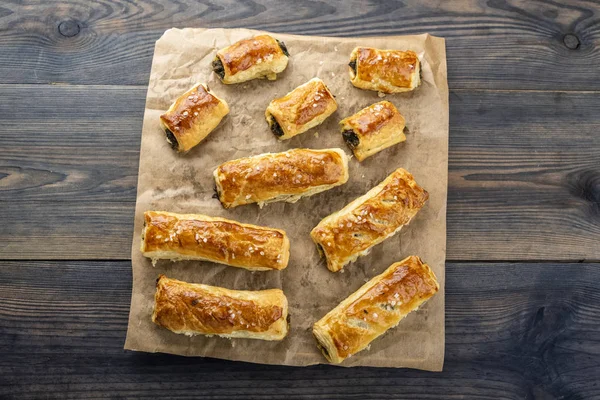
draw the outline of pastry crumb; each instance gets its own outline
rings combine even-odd
[[[378,97],[382,98],[386,96],[386,94],[382,92],[378,92]]]
[[[314,135],[315,138],[319,138],[319,132],[315,132]]]

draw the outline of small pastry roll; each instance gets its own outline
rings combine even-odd
[[[192,284],[168,278],[164,275],[160,275],[157,281],[154,310],[152,317],[153,322],[175,333],[191,336],[200,334],[209,336],[216,335],[228,338],[242,338],[268,340],[281,340],[288,334],[288,302],[283,292],[278,289],[255,291],[245,291],[233,290],[200,284]]]
[[[217,193],[220,201],[225,208],[230,208],[245,204],[256,203],[261,207],[267,203],[279,201],[294,203],[303,197],[307,197],[345,183],[348,179],[348,159],[343,150],[334,148],[321,150],[305,149],[294,149],[281,153],[267,153],[255,156],[229,161],[219,166],[214,172]]]
[[[410,256],[405,259],[392,265],[381,274],[373,278],[326,315],[313,325],[313,333],[321,350],[328,361],[332,363],[340,363],[348,357],[368,347],[371,342],[391,328],[397,326],[399,322],[411,312],[416,310],[439,290],[439,285],[432,270],[418,256]]]
[[[213,70],[225,84],[235,84],[259,78],[266,78],[274,81],[277,77],[277,73],[284,71],[288,63],[289,54],[285,44],[268,35],[260,35],[249,39],[239,41],[229,46],[218,51],[216,56],[212,64]]]
[[[405,120],[393,104],[388,101],[381,101],[365,108],[353,115],[342,120],[340,125],[343,138],[358,160],[362,161],[368,157],[378,152],[395,144],[405,141],[406,137],[404,133],[405,125]]]
[[[314,78],[306,83],[298,87],[283,97],[275,100],[271,101],[265,113],[266,120],[269,125],[272,132],[279,140],[285,140],[302,133],[320,124],[328,117],[337,110],[337,104],[334,97],[329,90],[323,81],[318,78]]]
[[[412,51],[384,50],[372,48],[358,47],[352,51],[349,66],[349,73],[352,84],[358,88],[388,93],[399,93],[413,90],[420,85],[420,63],[417,54]]]
[[[178,98],[170,107],[166,113],[160,116],[160,120],[161,126],[166,133],[166,137],[172,148],[180,152],[186,152],[198,144],[216,128],[220,122],[229,112],[228,104],[222,99],[213,94],[205,84],[198,84]]]
[[[334,272],[339,271],[347,264],[354,261],[360,256],[368,254],[372,247],[382,242],[396,233],[414,217],[427,201],[429,196],[427,192],[417,184],[412,175],[400,167],[383,181],[364,195],[356,199],[339,211],[332,214],[322,220],[311,232],[311,237],[316,244],[321,256],[326,258],[328,269]]]
[[[247,224],[225,219],[196,214],[179,214],[157,211],[148,211],[143,214],[145,219],[142,234],[141,250],[144,256],[152,259],[154,264],[158,259],[181,260],[203,260],[251,270],[280,270],[286,268],[289,258],[290,243],[285,231],[277,229]]]

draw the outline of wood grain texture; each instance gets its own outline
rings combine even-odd
[[[451,93],[448,216],[448,247],[447,258],[455,260],[583,259],[600,260],[600,135],[598,131],[600,120],[594,110],[600,106],[596,95],[591,93],[537,92],[468,92],[459,91]]]
[[[513,0],[470,0],[450,2],[408,0],[402,1],[338,1],[299,0],[292,2],[280,2],[276,0],[239,0],[207,1],[184,0],[173,2],[110,0],[91,2],[80,0],[65,2],[50,0],[33,5],[26,1],[10,0],[0,5],[0,83],[46,83],[147,85],[154,43],[166,29],[173,27],[246,27],[289,33],[332,36],[398,35],[429,33],[447,38],[449,80],[451,88],[600,90],[600,69],[589,67],[600,63],[600,30],[598,26],[600,9],[594,0],[572,0],[568,2]]]
[[[2,128],[0,138],[0,202],[19,201],[108,201],[112,202],[135,201],[141,129],[145,100],[145,90],[141,88],[107,87],[79,87],[32,85],[0,85],[0,123]]]
[[[598,132],[600,99],[594,92],[532,92],[459,90],[450,92],[450,142],[447,258],[454,260],[508,260],[529,259],[600,260],[600,136]],[[0,86],[0,123],[4,128],[0,136],[0,219],[5,221],[0,230],[0,252],[3,259],[129,259],[137,177],[139,146],[145,92],[144,88],[26,85]],[[30,107],[28,98],[33,91],[37,99]]]
[[[600,298],[596,283],[600,278],[600,266],[596,264],[550,264],[448,263],[447,268],[447,286],[446,361],[443,373],[396,369],[344,368],[323,365],[305,368],[280,367],[154,354],[133,353],[122,350],[127,322],[131,283],[130,262],[0,262],[0,398],[158,398],[167,396],[179,398],[222,399],[240,398],[253,399],[309,398],[314,399],[584,399],[600,397],[596,378],[600,375]]]

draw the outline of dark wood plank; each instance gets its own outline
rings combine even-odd
[[[447,257],[454,260],[585,259],[600,260],[600,137],[600,118],[592,115],[600,104],[597,96],[591,93],[537,92],[481,92],[457,91],[450,95],[450,134]]]
[[[482,91],[452,91],[450,101],[451,116],[448,215],[448,258],[453,260],[600,259],[600,137],[598,133],[600,97],[593,93]],[[0,136],[0,220],[4,221],[0,234],[0,254],[3,259],[91,259],[129,259],[137,176],[139,144],[145,92],[143,88],[27,85],[0,86],[0,123],[4,129]],[[36,95],[35,110],[28,109],[32,90]]]
[[[0,85],[0,122],[2,129],[0,140],[0,202],[27,201],[88,201],[135,202],[141,129],[145,100],[145,89],[120,87],[78,87],[35,85]]]
[[[127,202],[93,201],[22,201],[20,202],[0,202],[0,218],[1,222],[0,235],[0,259],[130,259],[133,232],[134,214],[135,203]]]
[[[407,370],[319,366],[304,368],[279,367],[123,351],[131,287],[130,262],[0,262],[0,398],[159,398],[164,397],[214,399],[246,398],[251,399],[309,398],[314,399],[583,399],[599,397],[600,357],[600,298],[596,284],[600,279],[600,264],[554,264],[448,263],[447,268],[447,287],[446,361],[443,373],[435,373]]]
[[[246,27],[289,33],[334,36],[399,35],[429,32],[447,38],[449,79],[451,88],[600,90],[600,69],[591,67],[600,63],[600,51],[597,44],[600,37],[598,4],[590,0],[573,0],[568,2],[513,0],[443,2],[435,1],[326,1],[304,0],[281,2],[274,0],[224,0],[217,2],[185,0],[174,2],[112,0],[100,2],[50,0],[33,4],[23,1],[14,0],[2,3],[0,11],[0,83],[46,83],[147,85],[154,43],[166,29],[173,27]]]
[[[76,87],[27,85],[5,85],[0,87],[0,119],[3,128],[0,139],[0,218],[3,222],[0,231],[0,258],[101,258],[129,258],[133,223],[133,209],[135,202],[141,128],[146,90],[120,87]]]

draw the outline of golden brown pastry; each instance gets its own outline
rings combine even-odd
[[[363,47],[357,47],[352,51],[349,66],[349,73],[352,84],[358,88],[377,91],[385,93],[399,93],[413,90],[420,85],[420,63],[417,55],[414,51],[385,50]]]
[[[334,97],[329,90],[323,81],[318,78],[314,78],[306,83],[298,87],[283,97],[275,100],[271,101],[265,113],[266,120],[275,136],[280,140],[285,140],[302,133],[320,124],[328,117],[337,110],[337,104]]]
[[[343,150],[334,148],[321,150],[305,149],[294,149],[281,153],[270,153],[229,161],[219,166],[214,172],[217,193],[220,201],[225,208],[230,208],[245,204],[256,203],[261,207],[267,203],[279,201],[294,203],[301,198],[315,194],[345,183],[348,179],[348,162],[347,157]]]
[[[166,113],[160,116],[160,120],[161,126],[166,133],[166,137],[172,148],[180,152],[186,152],[198,144],[216,128],[220,122],[229,112],[229,108],[226,102],[215,95],[209,89],[207,85],[203,84],[198,84],[178,98],[170,107]]]
[[[322,257],[326,258],[328,269],[334,272],[338,271],[350,262],[354,261],[360,256],[368,254],[372,247],[382,242],[396,233],[414,217],[423,206],[429,197],[428,193],[416,183],[412,175],[400,167],[383,181],[364,195],[356,199],[339,211],[332,214],[322,220],[311,232],[311,237],[316,244]]]
[[[321,350],[328,361],[332,363],[340,363],[345,359],[369,346],[371,342],[391,328],[395,327],[409,313],[416,310],[439,290],[439,285],[432,270],[418,256],[410,256],[405,259],[392,265],[381,274],[373,278],[326,315],[313,325],[313,333]]]
[[[154,311],[152,317],[153,322],[175,333],[191,336],[199,334],[211,336],[216,335],[228,338],[241,338],[271,340],[282,340],[288,333],[288,304],[284,293],[278,289],[255,291],[245,291],[233,290],[200,284],[192,284],[168,278],[161,274],[157,280]]]
[[[145,211],[144,216],[144,227],[142,233],[141,250],[144,256],[152,259],[154,264],[158,259],[181,260],[203,260],[251,270],[280,270],[286,268],[289,258],[290,241],[283,230],[247,224],[225,219],[196,214],[179,214],[157,211]]]
[[[405,125],[405,120],[393,104],[388,101],[382,101],[371,105],[361,110],[355,114],[342,120],[340,126],[343,138],[358,160],[362,161],[368,157],[378,152],[395,144],[405,141],[406,137],[404,133]]]
[[[270,80],[276,80],[277,74],[283,72],[287,66],[289,54],[285,44],[268,35],[260,35],[249,39],[239,41],[229,46],[218,51],[216,56],[212,64],[213,70],[225,84],[235,84],[259,78],[266,78]]]

